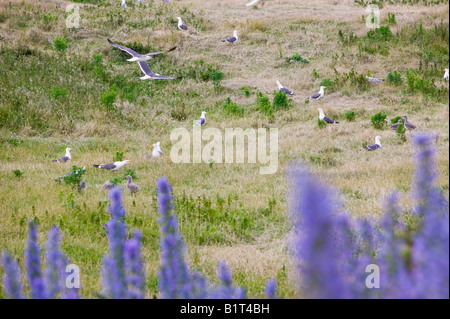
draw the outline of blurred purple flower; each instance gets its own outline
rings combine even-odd
[[[25,267],[29,285],[31,290],[31,297],[34,299],[44,299],[48,298],[48,292],[47,292],[42,274],[41,267],[40,248],[37,241],[37,225],[33,222],[29,222],[29,234],[27,244],[25,251]]]
[[[141,255],[141,240],[142,236],[141,232],[137,231],[134,233],[134,237],[126,241],[124,249],[125,266],[126,278],[126,282],[128,287],[127,292],[127,298],[134,299],[143,299],[145,296],[145,274],[143,261]]]
[[[3,280],[6,293],[9,298],[14,299],[24,299],[26,298],[23,292],[23,289],[20,268],[16,260],[14,260],[7,251],[3,251],[1,261],[4,268],[4,275]]]

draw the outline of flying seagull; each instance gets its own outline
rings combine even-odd
[[[260,0],[254,0],[246,4],[247,7],[249,7],[257,4]]]
[[[65,162],[63,163],[70,161],[71,159],[71,152],[70,154],[71,148],[66,148],[66,151],[65,156],[59,158],[55,160],[52,160],[52,162]]]
[[[201,126],[205,125],[206,121],[205,116],[206,112],[203,111],[200,118],[197,121],[194,126]]]
[[[96,165],[92,165],[96,168],[108,170],[117,170],[126,165],[129,161],[130,160],[125,160],[123,161],[113,162],[105,164]]]
[[[136,193],[140,191],[140,187],[134,183],[132,181],[132,177],[133,176],[130,175],[126,176],[127,182],[127,189],[132,193]]]
[[[390,126],[391,129],[395,131],[397,130],[398,126],[402,123],[404,122],[400,119],[399,118],[398,122],[393,125]]]
[[[133,57],[129,59],[126,60],[130,62],[145,61],[152,59],[152,55],[157,55],[165,53],[170,52],[176,49],[178,47],[173,47],[166,51],[163,51],[153,52],[142,55],[127,47],[117,44],[109,39],[107,39],[110,44],[119,49],[131,55]]]
[[[404,123],[405,127],[409,130],[413,130],[417,127],[415,125],[408,121],[408,119],[406,115],[403,116],[403,117],[405,121]]]
[[[169,80],[176,79],[175,77],[166,76],[162,76],[158,74],[153,73],[150,69],[147,63],[143,61],[138,61],[139,65],[145,76],[139,78],[142,80],[152,79],[165,79]]]
[[[383,138],[379,136],[376,136],[375,140],[375,144],[369,145],[364,148],[368,150],[370,151],[373,151],[381,148],[381,144],[380,140]]]
[[[102,186],[102,188],[106,190],[110,190],[116,186],[116,185],[110,182],[111,181],[106,181]]]
[[[328,87],[324,86],[321,86],[319,91],[320,92],[316,93],[308,98],[308,100],[312,100],[310,99],[316,100],[323,97],[324,95],[324,89]]]
[[[339,122],[333,120],[325,116],[323,111],[322,108],[318,108],[319,114],[319,119],[324,121],[329,124],[338,124]]]
[[[126,0],[122,0],[121,7],[126,8],[127,8]]]
[[[79,185],[78,188],[78,192],[80,193],[86,188],[86,184],[85,180],[82,180]]]
[[[449,69],[445,69],[445,73],[443,77],[443,79],[449,81]]]
[[[375,84],[379,84],[383,82],[384,81],[385,81],[384,79],[380,79],[372,77],[366,76],[366,79],[371,83]]]
[[[293,91],[291,91],[283,86],[284,85],[280,85],[282,84],[277,80],[276,82],[280,91],[282,91],[291,96],[295,95],[294,94]]]
[[[231,43],[233,44],[237,42],[239,38],[238,37],[237,30],[234,30],[234,34],[233,37],[231,37],[225,40],[222,40],[222,42]]]
[[[160,142],[158,142],[154,144],[150,147],[153,149],[152,154],[146,156],[147,159],[152,158],[157,158],[161,156],[162,154],[162,152],[160,146]]]
[[[187,26],[183,24],[181,17],[177,17],[178,21],[178,28],[181,30],[188,30],[188,27]]]

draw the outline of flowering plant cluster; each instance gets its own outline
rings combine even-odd
[[[419,134],[414,139],[418,149],[414,188],[413,193],[414,209],[409,212],[402,212],[399,206],[397,192],[390,195],[386,204],[386,212],[379,223],[367,220],[355,220],[341,210],[333,190],[313,177],[304,167],[296,166],[291,169],[291,189],[295,191],[290,201],[294,236],[290,247],[298,266],[299,275],[299,289],[302,295],[309,298],[449,298],[449,203],[434,185],[436,179],[435,152],[431,136]],[[215,298],[247,298],[245,288],[233,286],[232,275],[225,262],[219,262],[217,274],[221,284],[215,285],[198,272],[191,270],[185,258],[186,250],[184,241],[179,232],[177,217],[173,214],[171,186],[165,177],[157,180],[161,236],[161,263],[158,275],[159,297],[169,299]],[[122,190],[118,187],[111,189],[109,211],[111,218],[106,225],[109,249],[102,262],[102,297],[115,299],[122,298],[142,299],[146,297],[146,277],[144,263],[141,253],[141,233],[137,230],[127,239],[127,226],[124,221],[125,211],[122,205]],[[25,250],[25,268],[30,297],[35,299],[54,298],[79,298],[78,289],[67,289],[65,269],[70,260],[60,251],[60,231],[56,226],[50,230],[45,248],[45,270],[41,264],[41,249],[37,242],[37,226],[31,221],[27,246]],[[26,298],[20,266],[7,251],[3,251],[1,260],[4,270],[4,290],[9,298]],[[367,284],[369,265],[375,265],[379,271],[378,288]],[[277,281],[271,278],[266,284],[266,298],[277,298]]]

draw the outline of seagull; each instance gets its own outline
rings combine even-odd
[[[70,161],[71,161],[71,152],[70,154],[71,148],[66,148],[66,151],[65,156],[59,158],[55,160],[52,160],[52,162],[65,162],[63,163]]]
[[[111,181],[106,181],[102,186],[102,188],[106,190],[110,190],[116,186],[116,185],[110,182]]]
[[[197,121],[194,126],[201,126],[205,125],[206,121],[205,116],[206,112],[203,111],[200,118]]]
[[[139,65],[145,76],[139,78],[142,80],[152,79],[165,79],[169,80],[176,79],[175,77],[166,76],[162,76],[158,74],[153,73],[150,69],[147,63],[143,61],[138,61]]]
[[[255,0],[251,1],[252,2],[246,4],[247,8],[248,7],[255,5],[260,1],[258,0]]]
[[[324,89],[328,87],[324,86],[321,86],[319,92],[314,94],[314,95],[311,96],[307,99],[309,100],[313,99],[316,100],[323,97],[324,95]]]
[[[402,123],[404,122],[400,119],[399,119],[397,123],[393,125],[390,126],[391,129],[395,131],[397,130],[398,126]]]
[[[85,180],[82,180],[79,185],[78,188],[78,192],[80,193],[86,188],[86,184]]]
[[[157,55],[165,53],[170,52],[176,49],[178,47],[173,47],[166,51],[163,51],[153,52],[142,55],[127,47],[123,46],[120,45],[114,42],[109,39],[107,39],[110,44],[119,49],[129,54],[134,57],[126,60],[130,62],[146,61],[152,59],[152,55]]]
[[[96,168],[108,170],[117,170],[126,165],[129,161],[130,160],[125,160],[123,161],[113,162],[105,164],[96,165],[92,165]]]
[[[370,83],[377,84],[381,83],[386,80],[383,79],[380,79],[367,76],[366,75],[366,78]]]
[[[178,28],[181,30],[188,30],[188,27],[187,26],[183,24],[181,17],[177,17],[178,21]]]
[[[444,80],[449,81],[449,69],[445,69],[445,73],[443,77]]]
[[[291,96],[295,95],[294,94],[293,91],[291,91],[283,86],[284,85],[280,85],[282,84],[277,80],[276,82],[280,91],[282,91]]]
[[[318,108],[319,114],[319,119],[324,121],[329,124],[337,124],[340,122],[337,122],[325,116],[323,111],[322,108]]]
[[[409,130],[413,130],[417,127],[415,125],[408,121],[408,119],[406,115],[403,116],[403,117],[405,120],[404,124],[407,129]]]
[[[126,8],[127,8],[126,0],[122,0],[122,2],[121,7]]]
[[[375,140],[375,144],[370,145],[365,147],[365,149],[370,150],[368,151],[373,151],[378,149],[381,148],[381,144],[380,139],[382,139],[382,137],[378,136],[376,136]]]
[[[140,187],[134,183],[132,181],[132,177],[133,176],[130,175],[126,176],[127,182],[127,189],[132,193],[136,193],[140,191]]]
[[[146,156],[147,159],[152,158],[156,158],[161,156],[162,154],[162,152],[160,146],[160,142],[158,142],[154,144],[150,147],[153,149],[152,154]]]
[[[222,42],[233,43],[233,44],[237,42],[239,38],[238,37],[237,30],[234,30],[234,33],[233,37],[231,37],[225,40],[222,40]]]

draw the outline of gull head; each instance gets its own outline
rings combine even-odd
[[[383,138],[380,136],[376,136],[375,140],[376,144],[380,145],[380,140]]]
[[[236,30],[235,29],[233,34],[235,35],[233,36],[237,38],[237,35],[238,31]]]
[[[320,89],[322,91],[326,88],[328,87],[324,86],[321,86]]]
[[[205,117],[205,114],[208,112],[202,111],[201,116],[201,117]]]

